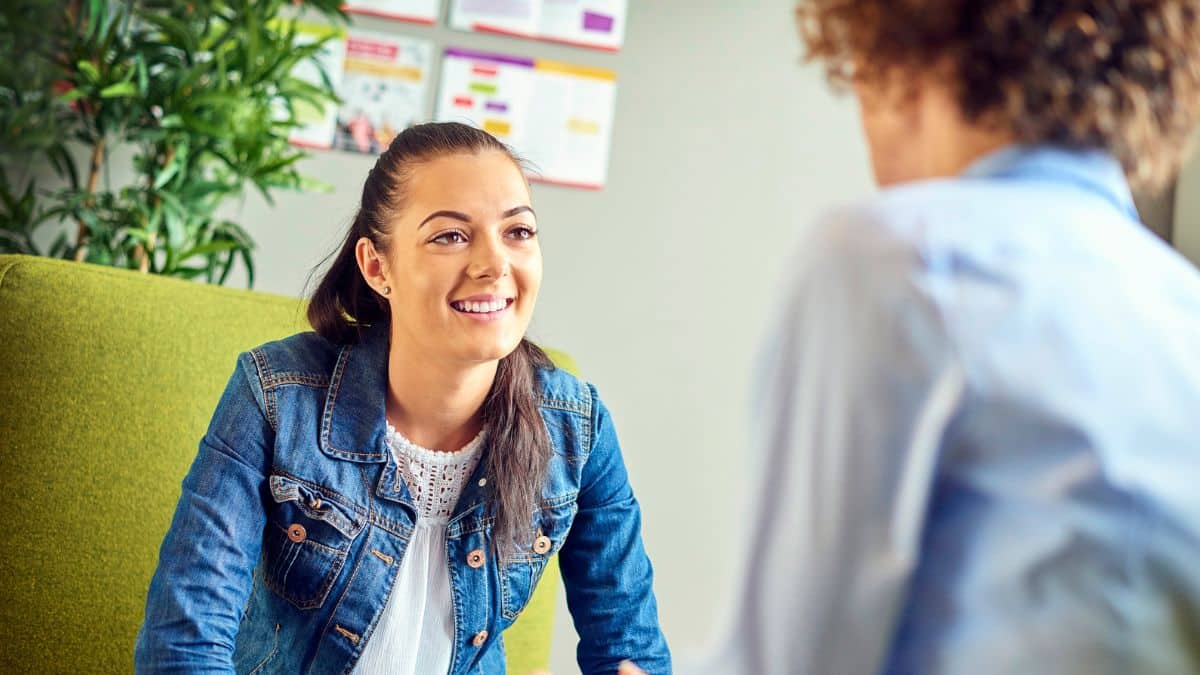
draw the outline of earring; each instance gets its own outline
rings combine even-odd
[[[391,291],[391,287],[389,286],[385,286],[382,291],[382,294],[386,296],[387,295],[389,295]]]

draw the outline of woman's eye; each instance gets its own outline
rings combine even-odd
[[[430,242],[448,245],[453,244],[466,243],[466,237],[461,232],[455,231],[448,231],[438,235],[431,240]]]
[[[509,236],[516,239],[524,240],[533,239],[536,235],[536,230],[526,226],[519,226],[509,230]]]

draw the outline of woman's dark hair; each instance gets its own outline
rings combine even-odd
[[[1186,158],[1191,139],[1200,123],[1200,0],[805,0],[796,9],[808,59],[822,61],[833,84],[861,81],[870,84],[944,63],[951,66],[961,112],[970,121],[1012,131],[1020,143],[1053,143],[1071,148],[1108,150],[1122,163],[1134,187],[1155,189],[1170,181]]]
[[[363,327],[391,323],[388,302],[366,283],[357,265],[355,250],[359,238],[367,237],[381,254],[389,248],[390,224],[404,207],[409,180],[422,164],[447,155],[503,152],[520,169],[523,163],[508,147],[486,132],[460,123],[429,123],[411,127],[397,135],[369,173],[364,184],[360,207],[338,252],[313,294],[306,315],[315,332],[337,345],[358,343]],[[551,367],[551,361],[539,347],[524,338],[515,350],[500,360],[493,385],[483,405],[482,414],[489,449],[483,460],[492,490],[491,508],[496,518],[494,529],[496,546],[507,548],[526,545],[533,535],[529,530],[533,510],[538,507],[552,449],[550,439],[538,408],[535,377],[538,369]]]

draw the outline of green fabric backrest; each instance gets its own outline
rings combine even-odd
[[[186,472],[239,352],[308,328],[299,300],[260,293],[215,287],[72,262],[8,255],[0,257],[0,365],[3,401],[0,405],[0,577],[0,624],[6,628],[0,643],[0,673],[48,672],[115,673],[132,671],[132,646],[142,618],[148,584]],[[510,673],[547,668],[558,578],[555,560],[526,610],[505,636]],[[550,352],[559,366],[576,371],[568,356]]]

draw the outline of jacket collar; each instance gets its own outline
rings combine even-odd
[[[369,327],[363,331],[359,342],[341,347],[331,378],[322,418],[319,444],[322,451],[330,457],[357,462],[379,463],[387,461],[386,425],[387,357],[389,337],[386,323]]]
[[[386,403],[389,336],[387,324],[364,329],[359,343],[342,346],[331,377],[321,425],[320,448],[329,457],[363,463],[386,463],[376,487],[376,496],[413,507],[412,498],[387,443]],[[488,490],[480,482],[486,475],[486,460],[489,444],[485,441],[480,460],[458,501],[451,520],[455,523],[486,500]]]
[[[1099,150],[1074,150],[1048,145],[1010,145],[979,158],[960,175],[966,178],[993,178],[1023,180],[1048,180],[1071,185],[1101,196],[1132,219],[1140,221],[1125,174],[1120,164],[1109,153]]]

